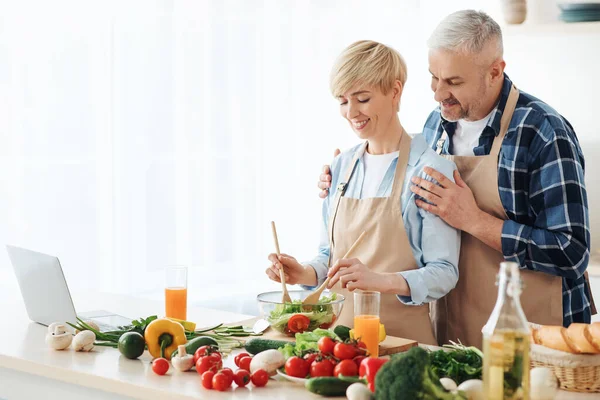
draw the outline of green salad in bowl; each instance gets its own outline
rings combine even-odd
[[[302,300],[313,292],[305,290],[294,290],[289,292],[292,302],[288,303],[282,303],[282,292],[278,291],[268,292],[259,294],[257,298],[262,316],[267,320],[272,328],[280,332],[289,336],[293,336],[297,333],[306,332],[311,332],[318,328],[326,329],[333,325],[339,316],[343,308],[344,296],[332,292],[324,291],[316,304],[302,304]]]

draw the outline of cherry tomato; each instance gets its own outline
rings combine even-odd
[[[213,346],[209,345],[205,345],[200,347],[199,347],[194,354],[194,363],[196,363],[199,358],[210,354],[218,353],[217,349]]]
[[[315,359],[317,358],[318,354],[319,353],[308,353],[304,355],[304,359],[310,367],[310,366]]]
[[[230,387],[232,382],[232,378],[231,378],[226,374],[219,372],[214,375],[212,380],[212,384],[213,388],[219,391],[224,391]]]
[[[324,359],[320,361],[315,361],[311,364],[310,371],[310,377],[318,377],[322,376],[323,377],[332,376],[334,368],[333,364],[327,359]]]
[[[244,387],[251,381],[250,374],[248,371],[242,369],[238,369],[234,374],[234,381],[238,387]]]
[[[232,369],[227,367],[226,368],[222,368],[219,372],[227,375],[233,379],[234,374]]]
[[[321,337],[318,341],[318,348],[321,353],[325,355],[328,355],[333,353],[335,345],[336,344],[334,340],[329,337],[325,336]]]
[[[222,361],[212,355],[209,355],[199,358],[196,364],[196,369],[198,374],[202,374],[207,371],[211,371],[216,372],[222,367]]]
[[[201,376],[201,382],[203,387],[207,389],[211,389],[213,388],[212,384],[212,380],[215,374],[213,371],[205,371]]]
[[[158,375],[165,375],[169,369],[169,361],[164,358],[158,358],[152,361],[152,371]]]
[[[310,370],[310,364],[305,360],[297,356],[293,356],[288,359],[285,364],[285,373],[290,376],[301,378],[306,378]]]
[[[240,359],[246,356],[250,356],[248,355],[250,354],[244,352],[240,353],[234,357],[234,362],[237,367],[239,367],[239,363]]]
[[[303,332],[307,330],[310,324],[310,320],[307,316],[300,314],[294,314],[288,321],[287,325],[289,330],[294,333],[299,333]]]
[[[242,357],[239,361],[239,368],[242,369],[249,371],[250,371],[250,365],[252,358],[248,356],[244,357]]]
[[[354,361],[349,359],[340,361],[334,369],[333,376],[339,377],[339,375],[348,376],[354,376],[358,375],[358,367]]]
[[[363,359],[367,358],[367,357],[363,355],[359,355],[355,357],[354,356],[353,360],[357,366],[359,369],[360,367],[360,365]]]
[[[357,348],[352,345],[344,343],[336,343],[334,349],[333,353],[335,357],[341,360],[352,359],[357,355]]]
[[[251,376],[251,380],[253,384],[257,387],[262,387],[266,385],[268,381],[269,377],[268,373],[263,369],[258,369],[258,370],[254,372]]]

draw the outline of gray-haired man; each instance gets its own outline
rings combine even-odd
[[[589,258],[590,235],[587,199],[584,178],[584,158],[575,133],[569,122],[548,105],[515,87],[504,71],[502,33],[497,23],[484,12],[465,10],[451,14],[440,23],[428,40],[431,88],[440,105],[428,118],[422,131],[432,148],[456,162],[455,184],[433,169],[427,172],[440,183],[435,185],[420,179],[413,180],[418,206],[441,217],[450,225],[463,231],[459,268],[460,277],[456,288],[432,307],[432,316],[439,344],[458,339],[469,345],[481,346],[481,329],[489,317],[496,299],[495,279],[499,263],[506,260],[520,263],[525,287],[521,302],[528,320],[535,323],[567,326],[573,322],[589,322],[594,309],[586,271]],[[328,189],[329,177],[326,169],[319,184],[320,189]]]

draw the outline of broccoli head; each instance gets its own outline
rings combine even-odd
[[[393,356],[390,361],[383,365],[376,375],[375,384],[375,396],[377,400],[413,400],[417,399],[430,400],[460,400],[467,399],[461,394],[454,394],[443,388],[436,374],[432,371],[428,352],[419,347],[414,347],[407,352]]]

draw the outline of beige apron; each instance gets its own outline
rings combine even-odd
[[[329,223],[329,235],[331,248],[330,267],[343,256],[364,230],[367,234],[352,256],[357,258],[372,270],[381,273],[399,272],[418,268],[410,246],[402,219],[401,196],[410,149],[411,139],[403,130],[400,142],[399,153],[391,195],[385,198],[354,199],[345,197],[344,192],[355,168],[360,152],[354,157],[343,181],[338,186]],[[389,335],[412,339],[421,343],[436,344],[430,319],[428,305],[410,306],[402,304],[394,294],[381,294],[380,317]],[[341,315],[338,322],[347,326],[353,326],[354,301],[353,294],[338,284],[332,290],[346,297]]]
[[[448,295],[432,304],[432,318],[437,339],[439,344],[460,340],[464,344],[482,347],[482,330],[494,307],[497,297],[496,276],[499,270],[499,264],[504,261],[503,254],[485,244],[470,234],[462,232],[461,247],[459,262],[459,278],[457,286]],[[484,211],[503,220],[508,219],[500,199],[498,184],[498,160],[500,149],[514,111],[519,94],[518,90],[513,85],[501,121],[500,133],[495,137],[490,153],[486,156],[443,156],[455,162],[462,178],[472,191],[479,207]],[[555,325],[562,325],[563,320],[562,299],[562,278],[543,273],[521,269],[521,275],[524,285],[521,303],[528,321],[540,324]],[[438,142],[438,154],[441,149]]]

